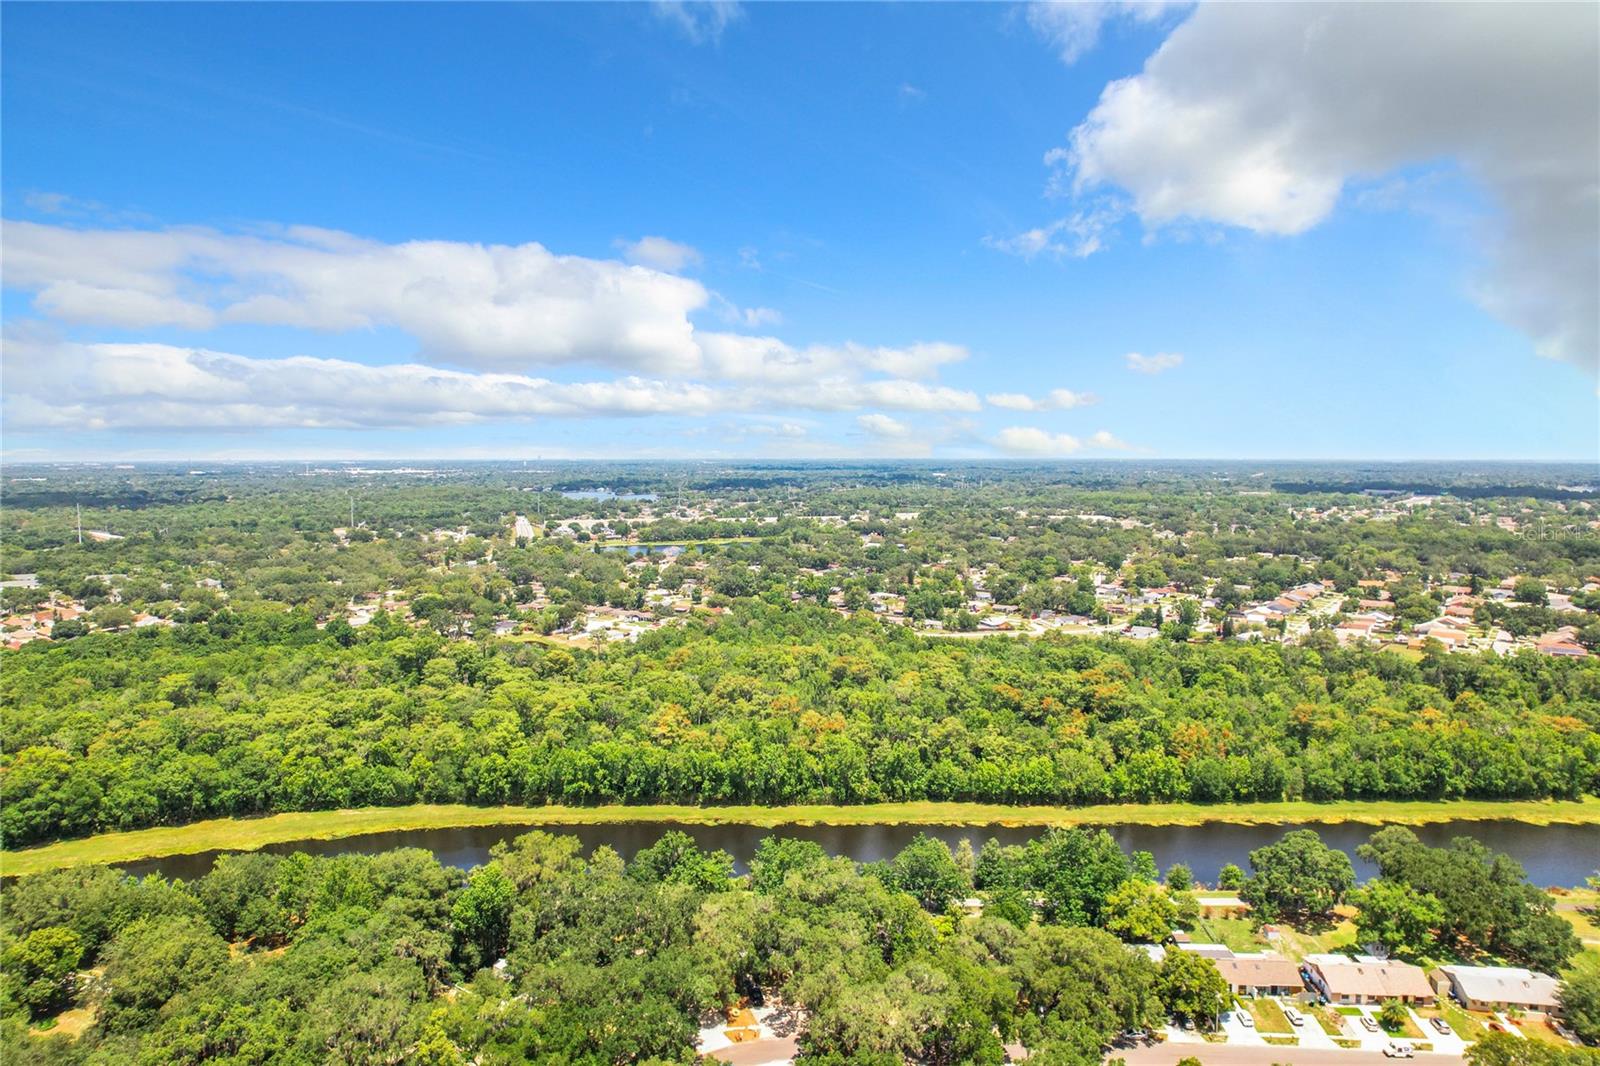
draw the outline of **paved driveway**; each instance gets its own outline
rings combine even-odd
[[[1240,1020],[1242,1016],[1248,1016],[1248,1010],[1242,1007],[1222,1015],[1222,1028],[1230,1043],[1246,1046],[1266,1046],[1264,1041],[1253,1026],[1244,1026]]]
[[[1390,1060],[1378,1052],[1339,1049],[1329,1050],[1301,1047],[1247,1046],[1236,1044],[1208,1044],[1198,1047],[1193,1044],[1159,1044],[1112,1052],[1109,1058],[1122,1058],[1131,1066],[1173,1066],[1181,1057],[1194,1056],[1205,1066],[1272,1066],[1276,1063],[1291,1063],[1295,1066],[1393,1066],[1402,1060]],[[1423,1053],[1408,1061],[1415,1066],[1463,1066],[1465,1060],[1459,1055]]]
[[[798,1052],[796,1039],[792,1037],[771,1037],[731,1045],[710,1053],[708,1057],[733,1066],[765,1066],[769,1064],[790,1063]]]

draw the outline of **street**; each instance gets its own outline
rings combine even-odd
[[[1408,1061],[1419,1066],[1460,1066],[1466,1061],[1458,1055],[1420,1053],[1410,1060],[1390,1060],[1379,1052],[1338,1049],[1316,1049],[1297,1047],[1256,1046],[1168,1042],[1112,1052],[1108,1058],[1122,1058],[1131,1066],[1171,1066],[1184,1057],[1194,1057],[1206,1066],[1272,1066],[1277,1063],[1295,1066],[1381,1066]]]

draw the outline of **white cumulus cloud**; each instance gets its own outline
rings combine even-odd
[[[136,328],[169,325],[203,329],[227,323],[259,323],[339,332],[393,326],[415,336],[428,360],[498,370],[587,362],[633,371],[686,375],[700,369],[700,354],[689,315],[707,304],[708,292],[696,281],[640,266],[553,253],[537,243],[509,246],[426,240],[387,244],[336,232],[294,226],[268,235],[241,235],[196,228],[153,230],[82,230],[8,220],[2,233],[6,287],[34,292],[38,310],[67,322]]]
[[[1053,433],[1039,428],[1014,426],[1001,429],[991,442],[996,449],[1017,456],[1062,457],[1073,455],[1087,448],[1100,451],[1129,451],[1132,447],[1106,430],[1095,431],[1086,441],[1068,433]]]
[[[510,373],[583,363],[643,375],[837,387],[882,374],[874,389],[898,390],[919,408],[950,405],[953,393],[924,386],[945,366],[969,358],[967,348],[941,341],[898,346],[852,343],[797,348],[775,337],[698,331],[690,317],[702,308],[714,308],[727,320],[753,330],[778,324],[783,316],[771,307],[742,308],[663,268],[687,265],[698,253],[688,246],[648,236],[623,248],[636,264],[556,254],[535,243],[512,246],[439,241],[377,242],[341,232],[280,226],[264,233],[234,234],[192,227],[146,230],[85,229],[8,220],[1,232],[6,288],[33,293],[34,310],[65,323],[137,330],[170,325],[200,332],[231,323],[267,324],[335,333],[394,326],[417,339],[419,361]],[[963,396],[956,406],[971,410],[978,401]]]
[[[1486,309],[1529,335],[1542,355],[1600,371],[1600,6],[1587,3],[1463,4],[1295,4],[1203,4],[1175,30],[1138,75],[1108,84],[1089,118],[1072,131],[1068,148],[1051,156],[1080,193],[1103,185],[1126,191],[1140,217],[1151,227],[1182,220],[1210,221],[1276,235],[1300,234],[1330,217],[1350,183],[1377,180],[1405,168],[1453,161],[1487,190],[1497,212],[1482,225],[1485,265],[1472,293]]]
[[[1129,450],[1133,447],[1106,430],[1100,430],[1092,434],[1088,441],[1088,445],[1093,448],[1103,450]]]
[[[1064,433],[1053,433],[1034,427],[1006,427],[999,431],[993,442],[998,449],[1009,454],[1046,457],[1070,455],[1080,450],[1083,444],[1077,437]]]

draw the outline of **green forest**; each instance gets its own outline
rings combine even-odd
[[[8,656],[0,685],[6,711],[4,837],[9,845],[218,816],[420,802],[531,803],[550,802],[852,803],[915,799],[1056,803],[1372,798],[1578,797],[1600,786],[1600,663],[1525,656],[1505,660],[1437,654],[1413,663],[1387,653],[1224,643],[1197,645],[1074,640],[939,642],[860,616],[756,603],[596,653],[529,643],[452,641],[381,617],[355,635],[317,629],[309,614],[225,609],[205,622],[89,636]]]

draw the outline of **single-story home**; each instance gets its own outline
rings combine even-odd
[[[1262,954],[1251,956],[1238,956],[1214,960],[1216,967],[1235,994],[1256,996],[1295,995],[1304,990],[1304,983],[1298,967],[1294,962],[1278,956]]]
[[[1440,983],[1440,991],[1448,990],[1468,1010],[1491,1011],[1514,1009],[1526,1012],[1547,1014],[1556,1012],[1559,1008],[1558,981],[1555,977],[1525,969],[1512,967],[1448,965],[1440,967],[1437,972],[1443,979]]]
[[[1343,1005],[1379,1004],[1392,998],[1408,1004],[1433,1004],[1437,997],[1423,970],[1413,965],[1366,956],[1351,957],[1335,954],[1313,954],[1305,958],[1305,971],[1309,984],[1334,1004]]]

